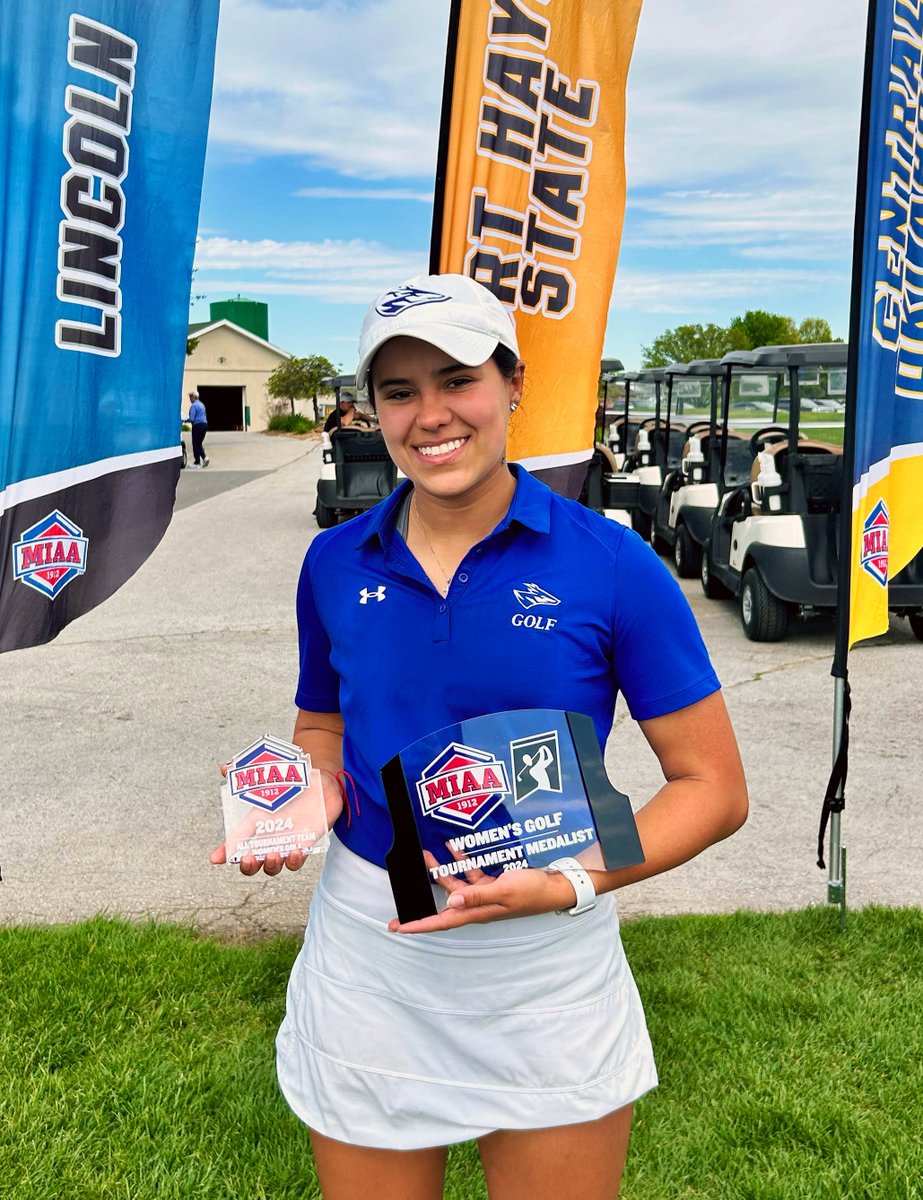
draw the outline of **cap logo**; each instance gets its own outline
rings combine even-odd
[[[448,295],[416,288],[410,285],[405,285],[387,292],[377,303],[375,311],[380,315],[386,317],[395,317],[410,308],[422,305],[449,301],[453,298]]]

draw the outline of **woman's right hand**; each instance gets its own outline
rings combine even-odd
[[[268,876],[278,875],[284,867],[292,871],[300,870],[308,856],[306,852],[299,850],[294,850],[284,857],[274,851],[261,860],[250,854],[244,855],[238,864],[240,872],[246,876],[257,875],[261,870]],[[340,786],[329,772],[319,772],[323,792],[328,830],[331,829],[343,810],[344,804],[344,795]],[[209,861],[214,865],[224,865],[227,861],[227,846],[223,844],[214,849],[209,856]],[[227,765],[221,765],[220,770],[223,777],[227,776]]]

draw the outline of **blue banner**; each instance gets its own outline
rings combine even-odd
[[[858,298],[858,353],[855,388],[849,405],[855,425],[855,466],[853,482],[849,644],[888,629],[888,605],[912,608],[923,602],[923,585],[895,578],[923,548],[923,234],[923,167],[919,156],[923,127],[923,13],[917,0],[872,0],[874,25],[867,126],[860,151],[865,167],[865,210]]]
[[[0,651],[47,641],[70,621],[111,595],[151,553],[169,524],[180,466],[180,411],[191,276],[213,76],[218,0],[42,0],[41,4],[0,4]]]

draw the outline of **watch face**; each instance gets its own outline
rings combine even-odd
[[[531,867],[544,868],[563,856],[575,857],[584,868],[604,869],[643,860],[628,799],[611,786],[606,776],[591,719],[561,710],[529,709],[490,714],[442,728],[408,746],[381,769],[395,833],[394,845],[386,861],[401,920],[401,904],[436,911],[431,886],[450,876],[465,878],[470,871],[482,871],[491,875]]]

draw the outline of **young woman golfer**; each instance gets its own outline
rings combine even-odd
[[[390,454],[408,480],[376,508],[315,538],[307,553],[297,598],[301,661],[294,739],[323,770],[355,782],[355,802],[347,808],[331,782],[327,804],[336,828],[288,992],[287,1013],[277,1039],[279,1083],[291,1107],[308,1125],[325,1200],[439,1200],[448,1144],[477,1139],[491,1200],[612,1200],[618,1193],[635,1101],[657,1081],[641,1004],[621,946],[615,900],[617,888],[676,866],[738,829],[747,815],[747,795],[739,755],[715,675],[683,595],[655,554],[629,530],[557,495],[505,458],[507,424],[523,399],[523,366],[509,313],[486,289],[462,275],[420,277],[379,297],[363,323],[357,383],[368,386]],[[392,834],[379,770],[397,751],[438,728],[487,713],[520,708],[553,708],[588,713],[604,746],[619,691],[658,758],[666,783],[636,814],[645,863],[622,871],[592,871],[591,909],[566,874],[529,869],[443,880],[437,916],[398,925],[384,862]],[[554,599],[554,624],[516,621],[522,591],[537,588]],[[263,864],[271,875],[283,866],[277,857]]]

